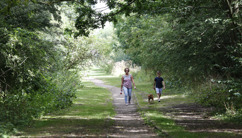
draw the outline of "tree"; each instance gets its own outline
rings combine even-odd
[[[84,46],[84,43],[79,43],[82,39],[75,39],[64,31],[65,29],[60,26],[61,21],[60,6],[43,4],[29,1],[6,1],[0,1],[1,12],[0,19],[0,30],[1,34],[0,43],[0,94],[0,130],[0,134],[4,131],[7,124],[13,124],[9,126],[22,125],[27,125],[35,118],[37,118],[46,113],[65,108],[71,105],[77,89],[81,87],[79,76],[76,71],[77,67],[85,64],[86,60],[91,58],[90,54]],[[70,25],[66,26],[70,28],[75,28]]]
[[[238,109],[242,106],[239,102],[241,99],[241,87],[237,84],[241,83],[241,47],[241,19],[237,18],[242,16],[238,10],[238,1],[234,1],[233,6],[229,6],[228,1],[190,1],[170,1],[166,3],[161,2],[156,5],[162,9],[155,12],[153,10],[147,11],[142,11],[142,14],[137,12],[126,19],[119,19],[119,22],[116,26],[118,30],[117,33],[123,47],[135,62],[147,69],[161,69],[172,81],[177,80],[181,82],[186,86],[200,88],[195,90],[200,101],[208,102],[210,104],[218,106],[224,106],[224,103],[234,104]],[[229,7],[233,7],[233,10],[229,10]],[[165,8],[167,12],[162,13]],[[159,20],[164,19],[163,22]],[[167,7],[164,7],[164,3]]]

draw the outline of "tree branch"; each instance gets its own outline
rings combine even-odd
[[[229,8],[231,19],[233,16],[233,12],[231,4],[229,1],[230,0],[226,0],[228,8]]]
[[[51,5],[55,3],[66,2],[75,2],[80,3],[74,0],[60,0],[48,2],[38,2],[40,1],[36,2],[33,0],[31,0],[31,2],[40,4]]]
[[[111,16],[111,17],[116,15],[120,13],[126,8],[135,2],[137,0],[133,0],[125,6],[120,9],[120,10],[115,13],[112,13],[109,15],[106,16]]]

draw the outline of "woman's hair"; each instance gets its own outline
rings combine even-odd
[[[124,71],[125,73],[126,69],[128,69],[128,73],[129,72],[129,68],[127,68],[125,68]]]

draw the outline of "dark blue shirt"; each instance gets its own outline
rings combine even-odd
[[[153,80],[156,82],[156,88],[162,88],[163,87],[162,82],[163,81],[164,81],[162,77],[157,77]]]

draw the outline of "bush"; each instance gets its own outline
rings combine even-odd
[[[130,75],[131,73],[133,77],[133,78],[138,81],[140,82],[144,81],[143,82],[145,81],[146,82],[153,82],[153,78],[154,80],[152,73],[149,73],[143,70],[139,70],[141,71],[133,72],[131,71]]]
[[[225,120],[231,121],[242,125],[242,109],[240,109],[236,111],[234,113],[234,110],[232,114],[227,112],[226,111],[226,115]]]
[[[197,102],[203,105],[208,106],[213,106],[217,108],[219,110],[225,111],[232,110],[238,110],[242,108],[242,102],[241,104],[242,99],[241,92],[241,81],[239,80],[232,80],[218,81],[212,80],[210,81],[212,82],[203,84],[200,89],[197,89],[193,91],[193,93]]]
[[[113,70],[114,64],[112,61],[108,61],[104,62],[100,65],[101,67],[105,72],[105,73],[110,74],[111,74],[112,70]]]
[[[75,93],[77,89],[81,86],[79,81],[80,77],[76,72],[66,71],[63,71],[56,73],[51,77],[46,77],[40,74],[34,79],[32,83],[36,83],[38,84],[35,89],[32,87],[27,87],[24,89],[20,89],[3,92],[4,93],[0,98],[0,110],[1,108],[0,114],[1,118],[0,119],[1,125],[6,126],[10,127],[5,127],[1,130],[0,134],[7,134],[10,132],[12,132],[14,127],[17,126],[29,125],[33,119],[38,118],[43,115],[54,111],[68,107],[72,104],[72,101],[75,97]],[[47,72],[46,76],[49,74]]]
[[[9,134],[13,132],[17,130],[15,129],[13,124],[8,122],[9,123],[6,123],[0,122],[0,137],[8,137],[8,133]]]

